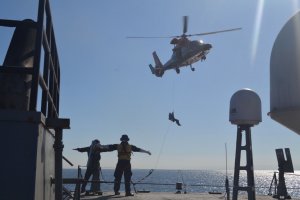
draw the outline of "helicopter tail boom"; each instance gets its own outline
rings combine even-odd
[[[160,60],[155,51],[153,52],[153,56],[155,63],[156,66],[154,67],[158,67],[162,68],[163,66]]]

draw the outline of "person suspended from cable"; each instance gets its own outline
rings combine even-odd
[[[179,126],[181,126],[181,125],[178,119],[175,118],[174,113],[175,112],[171,112],[170,114],[169,112],[169,120],[173,122],[177,122],[175,123]]]

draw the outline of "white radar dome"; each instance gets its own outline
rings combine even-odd
[[[233,94],[230,101],[229,121],[233,124],[240,125],[256,125],[260,122],[262,121],[261,108],[261,101],[259,97],[253,90],[246,88],[238,91]]]
[[[300,134],[300,12],[298,12],[286,23],[279,33],[274,43],[272,50],[270,62],[270,114],[271,118],[281,124],[299,134]]]

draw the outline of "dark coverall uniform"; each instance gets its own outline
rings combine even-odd
[[[121,180],[124,172],[125,190],[126,194],[130,194],[131,192],[130,186],[132,173],[131,169],[131,165],[130,161],[132,152],[140,152],[142,148],[139,148],[133,145],[131,145],[127,142],[123,141],[119,144],[117,144],[109,145],[109,150],[117,150],[118,152],[118,162],[115,169],[114,175],[115,179],[114,186],[114,192],[117,193],[119,192]]]
[[[80,152],[87,152],[88,156],[87,168],[85,173],[84,180],[89,180],[92,174],[92,180],[96,180],[100,181],[100,161],[101,157],[100,152],[105,152],[109,150],[101,149],[91,149],[91,148],[93,144],[92,145],[88,147],[79,148],[75,149],[78,150]],[[100,185],[99,181],[98,183],[93,182],[92,181],[90,190],[93,192],[101,192]],[[86,189],[87,182],[84,182],[82,185],[81,189],[81,193],[85,192],[85,187]]]
[[[182,125],[180,124],[179,120],[174,117],[174,112],[171,113],[169,113],[169,120],[173,122],[176,122],[177,125],[180,126]]]

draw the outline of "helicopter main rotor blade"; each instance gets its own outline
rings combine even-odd
[[[240,30],[243,28],[232,28],[234,29],[229,29],[217,31],[202,33],[196,34],[192,34],[186,35],[187,37],[196,36],[201,36],[205,35],[214,34],[225,32],[234,31]]]
[[[155,38],[153,39],[160,38],[168,38],[181,37],[179,36],[144,36],[146,37],[142,36],[130,36],[125,38],[130,39],[151,39]]]
[[[188,16],[183,16],[183,33],[184,35],[187,31],[188,25]]]
[[[225,32],[227,32],[240,30],[243,28],[232,28],[234,29],[219,30],[221,31],[208,32],[196,34],[192,34],[184,35],[186,34],[174,36],[148,36],[150,37],[146,36],[147,37],[141,36],[141,37],[139,36],[127,37],[125,38],[132,39],[148,39],[155,38],[153,39],[158,38],[179,38],[185,36],[183,37],[199,36],[214,34]]]

